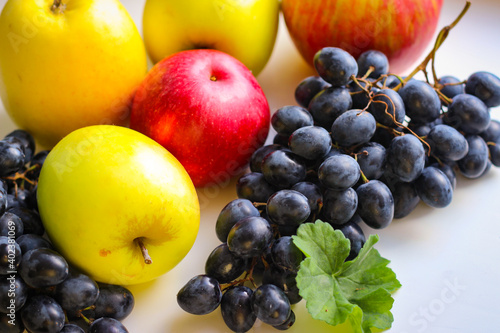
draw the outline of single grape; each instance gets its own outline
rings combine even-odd
[[[360,185],[356,190],[358,197],[358,207],[357,212],[365,223],[372,228],[377,229],[381,229],[387,227],[391,222],[394,216],[394,200],[391,192],[385,184],[377,180],[372,180],[367,183]]]
[[[452,161],[456,161],[461,159],[468,153],[468,143],[464,136],[453,127],[446,125],[437,125],[431,129],[427,136],[426,141],[430,146],[431,153],[441,159]]]
[[[15,173],[23,168],[25,156],[20,147],[7,142],[3,140],[0,143],[0,177],[5,177]]]
[[[296,130],[302,127],[309,126],[313,125],[313,118],[311,114],[305,108],[298,106],[285,106],[280,108],[275,112],[271,118],[271,126],[275,129],[277,133],[288,136],[292,134]]]
[[[240,198],[246,199],[252,202],[267,202],[268,198],[276,191],[275,187],[267,182],[263,174],[256,172],[251,172],[240,177],[237,182],[236,186],[237,196]]]
[[[466,94],[461,94],[454,97],[453,101],[449,106],[447,111],[443,119],[445,123],[467,134],[478,134],[486,130],[490,122],[490,114],[486,105],[478,98],[472,95]]]
[[[273,223],[283,226],[297,226],[307,220],[311,212],[307,198],[302,193],[292,190],[280,190],[271,196],[266,205],[267,215]]]
[[[227,290],[222,297],[221,304],[221,315],[226,325],[234,332],[247,332],[252,328],[256,320],[256,316],[253,311],[252,306],[252,297],[253,291],[249,288],[245,286],[234,286]]]
[[[318,177],[321,184],[328,188],[339,190],[344,190],[355,185],[360,177],[360,168],[355,159],[348,155],[342,154],[338,155],[332,156],[325,160],[320,166],[318,170]]]
[[[297,273],[300,265],[304,257],[303,253],[297,248],[293,242],[292,237],[288,236],[284,236],[277,239],[273,244],[271,248],[271,256],[274,264],[281,268],[281,269],[286,270]]]
[[[350,261],[357,257],[366,240],[364,233],[360,226],[354,222],[349,222],[339,227],[339,229],[350,242],[350,251],[346,261]]]
[[[208,257],[205,266],[205,271],[206,275],[211,276],[221,283],[228,283],[239,277],[240,275],[244,273],[247,267],[247,261],[233,254],[226,243],[222,243],[213,250]]]
[[[85,331],[80,327],[74,324],[65,324],[60,332],[61,333],[85,333]]]
[[[289,139],[289,146],[292,152],[297,155],[309,160],[315,160],[324,157],[330,151],[332,143],[330,133],[322,127],[314,126],[307,126],[298,129],[292,133]]]
[[[272,284],[276,286],[282,290],[285,294],[288,299],[290,304],[295,304],[299,302],[302,298],[299,293],[296,280],[297,273],[288,270],[284,270],[272,263],[265,271],[262,277],[262,284]]]
[[[404,103],[402,99],[398,93],[391,89],[382,89],[376,93],[373,97],[372,102],[369,107],[368,110],[374,117],[377,122],[383,125],[390,127],[396,127],[403,123],[405,116],[405,107]]]
[[[480,133],[480,135],[484,140],[486,142],[497,142],[500,138],[500,121],[493,119],[490,122],[490,123],[486,129],[484,131]]]
[[[357,76],[358,72],[358,65],[355,59],[347,51],[334,47],[325,47],[318,51],[315,55],[313,60],[314,66],[318,74],[327,82],[336,87],[346,86],[351,80],[351,76]]]
[[[422,171],[425,165],[425,151],[422,143],[417,137],[411,134],[404,134],[406,135],[395,137],[387,150],[386,161],[386,170],[393,174],[401,181],[410,182],[416,179]]]
[[[276,150],[280,150],[284,149],[284,147],[280,145],[276,144],[269,144],[271,145],[266,145],[259,148],[252,154],[250,161],[250,170],[253,172],[261,172],[261,168],[262,160],[270,153]]]
[[[28,132],[24,130],[18,129],[16,129],[7,135],[5,138],[14,138],[19,139],[23,147],[23,152],[25,155],[25,159],[24,164],[28,163],[31,159],[32,158],[35,151],[35,141],[32,135]]]
[[[367,50],[360,55],[357,60],[358,68],[359,68],[358,72],[360,76],[364,76],[369,70],[370,66],[374,66],[374,70],[370,73],[368,77],[376,79],[382,75],[388,74],[389,70],[389,64],[387,56],[383,53],[379,51],[375,50]]]
[[[285,188],[289,188],[298,182],[303,181],[306,176],[306,167],[301,158],[291,152],[281,150],[277,150],[267,155],[262,162],[262,173],[267,182],[281,189]]]
[[[15,322],[12,322],[12,320],[8,315],[4,313],[0,313],[0,332],[5,333],[21,333],[25,332],[25,329],[22,320],[15,320]]]
[[[420,201],[420,199],[413,183],[400,182],[398,181],[393,184],[388,185],[392,193],[394,200],[394,218],[400,219],[407,216],[416,208]]]
[[[476,72],[469,76],[467,80],[465,88],[466,93],[474,95],[484,102],[487,107],[495,107],[500,105],[500,78],[493,74],[488,72]]]
[[[254,312],[259,320],[265,323],[273,326],[282,324],[289,318],[291,310],[290,302],[283,291],[273,284],[263,284],[255,290],[252,296],[252,303]]]
[[[465,93],[465,87],[463,83],[457,78],[453,76],[443,76],[437,81],[438,85],[442,85],[442,88],[440,88],[440,92],[447,97],[451,99],[452,99],[457,95]]]
[[[128,333],[128,331],[124,325],[119,321],[113,318],[108,318],[104,317],[96,320],[90,325],[88,333]]]
[[[484,140],[480,136],[476,135],[467,135],[466,138],[469,146],[469,150],[466,156],[457,162],[458,167],[460,172],[464,177],[473,179],[479,177],[483,174],[485,170],[488,165],[488,147]]]
[[[99,294],[99,289],[97,283],[87,275],[75,272],[71,272],[65,280],[56,286],[54,297],[64,310],[70,314],[75,313],[80,310],[82,310],[94,304]]]
[[[435,162],[428,165],[434,167],[440,170],[447,176],[449,180],[453,190],[454,190],[456,186],[457,180],[456,174],[452,165],[447,164],[443,163],[439,163]]]
[[[334,141],[342,147],[349,147],[366,143],[370,141],[376,130],[376,120],[369,112],[361,110],[349,110],[344,113],[335,120],[331,129],[331,134]]]
[[[440,116],[441,106],[441,101],[438,95],[433,88],[425,82],[417,80],[411,80],[405,84],[398,92],[404,102],[406,114],[410,117],[412,121],[423,123],[434,121],[436,119]]]
[[[313,97],[321,91],[330,85],[319,76],[309,76],[300,82],[296,88],[294,95],[296,100],[298,104],[306,108],[310,105],[309,104]]]
[[[9,274],[7,275],[0,275],[0,312],[5,313],[10,313],[11,310],[16,311],[20,310],[24,305],[28,299],[29,289],[19,275],[15,274]]]
[[[23,254],[21,263],[19,269],[19,273],[25,282],[30,286],[36,288],[43,288],[57,285],[65,280],[69,273],[68,264],[64,258],[60,254],[53,250],[45,248],[38,248]]]
[[[19,237],[24,233],[24,226],[21,219],[16,215],[10,212],[5,212],[0,218],[0,236],[9,236],[17,239]]]
[[[20,247],[15,240],[6,236],[0,236],[0,275],[11,274],[8,272],[16,271],[21,263],[22,257],[22,253]]]
[[[30,297],[24,307],[20,310],[21,314],[21,318],[26,329],[30,332],[36,333],[40,332],[60,332],[65,323],[65,315],[61,306],[51,297],[44,295],[35,295]]]
[[[353,188],[348,188],[344,190],[335,190],[327,189],[324,193],[324,206],[322,212],[323,216],[327,222],[334,226],[339,226],[348,222],[356,212],[358,204],[358,198],[356,192]]]
[[[227,244],[231,252],[240,257],[247,258],[257,256],[263,253],[269,246],[273,238],[273,233],[270,224],[266,219],[259,217],[249,217],[241,220],[236,223],[228,234]]]
[[[135,302],[133,294],[125,287],[118,285],[99,283],[99,294],[97,299],[95,302],[94,317],[99,318],[106,317],[113,318],[117,320],[123,320],[132,312]]]
[[[434,167],[426,167],[415,181],[415,188],[421,200],[428,205],[435,208],[441,208],[445,207],[451,203],[453,192],[452,186],[447,176],[440,170]]]
[[[50,242],[46,239],[41,236],[34,234],[24,234],[17,238],[16,241],[19,245],[22,253],[26,253],[31,250],[38,248],[47,248],[52,249],[52,246]]]
[[[380,144],[376,142],[370,142],[357,149],[356,153],[356,159],[362,172],[367,179],[379,179],[383,174],[385,170],[385,163],[386,151],[385,147]]]
[[[289,135],[284,135],[279,133],[275,133],[277,134],[273,137],[273,144],[275,144],[280,146],[283,148],[288,148],[288,143]]]
[[[179,291],[177,295],[177,301],[180,307],[185,311],[192,314],[201,315],[207,314],[215,310],[221,302],[222,294],[220,287],[219,282],[215,279],[206,275],[198,275],[189,280]]]
[[[39,215],[35,212],[25,207],[18,206],[13,208],[9,207],[7,210],[21,218],[23,224],[24,230],[24,234],[36,234],[42,236],[45,230],[42,222]]]
[[[311,101],[308,108],[316,124],[329,130],[336,118],[348,110],[351,109],[353,101],[348,89],[342,88],[329,87],[319,92]]]
[[[306,221],[310,221],[317,216],[320,210],[323,205],[323,196],[321,190],[319,186],[311,182],[299,182],[290,189],[301,193],[307,198],[311,213]]]
[[[287,330],[295,323],[296,319],[295,313],[294,313],[292,309],[290,315],[288,318],[283,324],[278,325],[274,325],[273,327],[278,330]]]
[[[221,242],[226,242],[229,232],[236,222],[246,217],[255,216],[260,216],[259,210],[254,206],[252,202],[246,199],[240,199],[242,198],[233,200],[226,205],[221,211],[217,219],[215,228],[216,234],[218,238]]]

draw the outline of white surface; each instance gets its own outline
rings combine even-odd
[[[478,180],[459,179],[452,203],[444,209],[431,209],[422,204],[407,218],[395,221],[388,228],[378,232],[381,239],[376,246],[382,255],[392,261],[391,265],[403,286],[395,295],[393,328],[389,332],[407,333],[420,332],[445,333],[468,332],[495,332],[500,322],[498,299],[500,295],[500,212],[498,206],[500,191],[500,170],[494,168],[487,176]],[[194,247],[185,259],[169,273],[152,283],[131,288],[136,298],[136,306],[130,317],[124,321],[130,332],[137,333],[183,332],[196,333],[231,332],[225,327],[218,310],[208,316],[195,316],[184,313],[177,305],[175,294],[192,276],[203,273],[205,260],[210,251],[219,243],[215,235],[214,226],[219,211],[231,200],[236,198],[235,181],[220,188],[199,190],[202,213],[201,229]],[[452,74],[465,80],[473,71],[488,70],[500,76],[500,2],[496,0],[475,0],[468,14],[452,32],[438,54],[437,61],[438,75]],[[293,93],[296,85],[304,78],[315,73],[302,61],[291,42],[283,22],[281,22],[278,41],[270,62],[258,78],[269,100],[272,111],[284,105],[295,104]],[[296,307],[297,323],[289,332],[338,332],[339,330],[311,319],[302,302]],[[451,22],[461,10],[465,2],[460,0],[445,0],[439,27]],[[144,0],[122,0],[140,29]],[[0,103],[0,137],[15,129]],[[277,332],[268,326],[257,324],[251,332]],[[500,119],[500,108],[492,110],[492,118]],[[7,0],[0,0],[1,8]]]

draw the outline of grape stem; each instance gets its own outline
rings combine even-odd
[[[143,238],[141,237],[137,238],[136,237],[135,241],[139,247],[141,251],[142,255],[144,259],[145,264],[149,264],[148,265],[153,263],[152,259],[149,254],[148,251],[143,242]]]
[[[431,65],[433,76],[436,83],[438,79],[436,73],[434,64],[435,62],[435,56],[438,49],[443,44],[449,33],[459,22],[470,8],[471,2],[467,1],[464,8],[456,19],[449,25],[442,28],[437,37],[433,48],[431,51],[426,57],[399,85],[394,88],[395,91],[397,91],[420,71],[424,71],[427,67],[428,63],[432,61]]]

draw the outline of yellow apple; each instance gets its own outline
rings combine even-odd
[[[143,41],[132,19],[118,0],[9,0],[3,9],[0,20],[0,95],[8,113],[17,125],[33,134],[39,143],[47,148],[51,147],[64,136],[77,128],[97,124],[127,124],[130,104],[134,93],[147,72],[147,57]]]
[[[39,211],[47,233],[56,248],[69,262],[101,282],[126,285],[147,282],[165,273],[175,266],[190,250],[198,233],[200,218],[198,198],[193,184],[186,171],[173,155],[153,140],[138,132],[124,127],[107,125],[97,125],[79,129],[71,133],[59,142],[48,155],[40,174],[37,195]]]
[[[255,76],[263,69],[272,52],[277,34],[279,18],[279,0],[146,0],[143,16],[143,33],[147,51],[154,64],[167,56],[182,50],[205,48],[216,49],[228,53],[242,62],[252,71]]]

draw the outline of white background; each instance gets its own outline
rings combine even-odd
[[[459,179],[452,203],[444,209],[432,209],[422,204],[407,218],[395,221],[387,228],[378,232],[381,239],[376,246],[382,255],[392,261],[391,265],[403,286],[395,295],[393,312],[395,319],[391,332],[406,333],[422,332],[443,333],[470,332],[496,332],[500,323],[500,285],[500,209],[500,170],[494,168],[489,174],[478,180]],[[218,310],[208,316],[195,316],[184,313],[177,305],[175,294],[193,276],[204,272],[205,258],[218,243],[213,227],[219,212],[230,200],[236,198],[234,181],[220,189],[202,189],[198,191],[202,205],[201,229],[193,249],[178,266],[155,282],[131,288],[136,298],[136,306],[130,317],[123,321],[131,333],[185,332],[194,333],[231,332],[225,327]],[[438,75],[451,74],[465,80],[473,71],[488,70],[500,76],[500,2],[496,0],[475,0],[468,14],[454,30],[438,53],[437,62]],[[299,56],[288,35],[282,20],[277,43],[270,61],[258,79],[267,96],[273,112],[281,106],[295,104],[293,93],[296,86],[304,77],[315,74]],[[288,332],[342,332],[344,330],[311,320],[302,301],[296,308],[297,324]],[[451,23],[466,2],[460,0],[445,0],[439,26]],[[140,30],[144,0],[122,0]],[[0,103],[0,138],[15,128]],[[252,332],[277,332],[266,325],[257,323]],[[493,118],[500,119],[500,107],[491,111]],[[7,0],[0,0],[1,8]],[[374,232],[365,228],[366,233]]]

